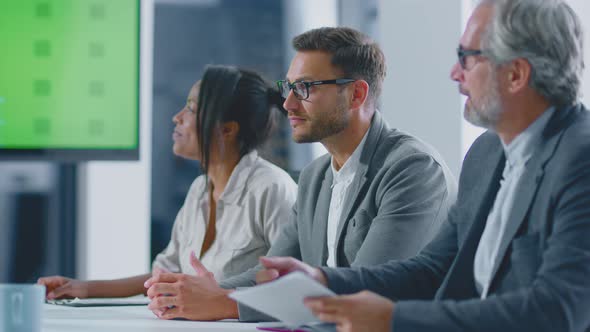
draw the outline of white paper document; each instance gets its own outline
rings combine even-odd
[[[304,304],[304,299],[308,297],[335,296],[336,294],[316,281],[301,272],[295,272],[271,282],[246,289],[233,292],[229,296],[239,302],[275,318],[292,327],[307,325],[320,322]]]
[[[151,302],[149,298],[141,295],[142,296],[137,296],[122,298],[95,298],[81,299],[79,298],[69,299],[47,300],[46,302],[49,304],[61,305],[77,307],[107,306],[136,306],[147,305]]]

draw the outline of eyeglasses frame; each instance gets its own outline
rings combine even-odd
[[[309,89],[313,86],[331,84],[341,85],[350,83],[356,81],[356,79],[346,78],[341,78],[339,79],[324,80],[308,81],[296,81],[291,83],[286,80],[282,80],[276,81],[278,89],[282,96],[286,99],[288,95],[283,95],[284,90],[282,85],[286,85],[289,89],[289,92],[293,91],[296,98],[300,100],[307,100],[309,97]],[[305,87],[305,97],[296,92],[295,88],[296,84],[303,84]]]

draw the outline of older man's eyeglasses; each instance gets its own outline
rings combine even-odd
[[[325,80],[311,81],[298,81],[291,83],[285,80],[280,80],[276,82],[280,93],[281,93],[282,97],[286,99],[291,91],[293,91],[297,99],[302,100],[306,100],[309,96],[309,91],[310,87],[318,85],[330,84],[334,84],[339,85],[350,83],[356,81],[355,79],[342,78],[342,79]]]
[[[461,46],[460,45],[457,49],[457,53],[458,59],[460,65],[463,70],[467,70],[468,69],[466,65],[467,57],[470,56],[474,56],[481,55],[483,54],[482,50],[475,50],[465,49]]]

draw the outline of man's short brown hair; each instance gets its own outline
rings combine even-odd
[[[292,45],[296,51],[310,51],[315,50],[324,51],[332,54],[332,64],[342,70],[346,78],[361,79],[366,81],[369,86],[369,102],[376,105],[381,93],[382,83],[386,73],[386,67],[384,55],[378,44],[362,33],[354,29],[346,27],[324,27],[308,31],[293,38]]]

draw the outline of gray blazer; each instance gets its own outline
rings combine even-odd
[[[333,270],[325,269],[330,287],[339,293],[352,293],[366,288],[397,301],[393,316],[392,331],[590,331],[590,113],[581,105],[569,109],[557,110],[543,132],[543,142],[527,165],[505,235],[500,246],[501,263],[494,273],[489,296],[484,300],[480,300],[475,288],[473,265],[475,254],[487,217],[495,199],[505,160],[502,146],[497,135],[490,132],[483,134],[473,145],[465,159],[460,179],[458,198],[439,234],[417,257],[401,262],[394,261],[370,268]]]
[[[360,159],[360,165],[354,179],[337,229],[336,266],[365,266],[378,264],[394,259],[406,259],[414,256],[429,242],[439,229],[456,197],[456,183],[448,168],[434,150],[415,138],[394,129],[389,129],[379,112],[375,112]],[[326,155],[317,159],[304,169],[299,178],[297,199],[288,223],[269,251],[268,256],[291,256],[317,266],[325,265],[328,257],[326,234],[331,193],[332,173],[330,168],[331,156]],[[254,285],[258,266],[237,276],[221,281],[221,287],[232,288]],[[240,307],[240,319],[245,320],[257,319],[244,314],[246,310]]]

